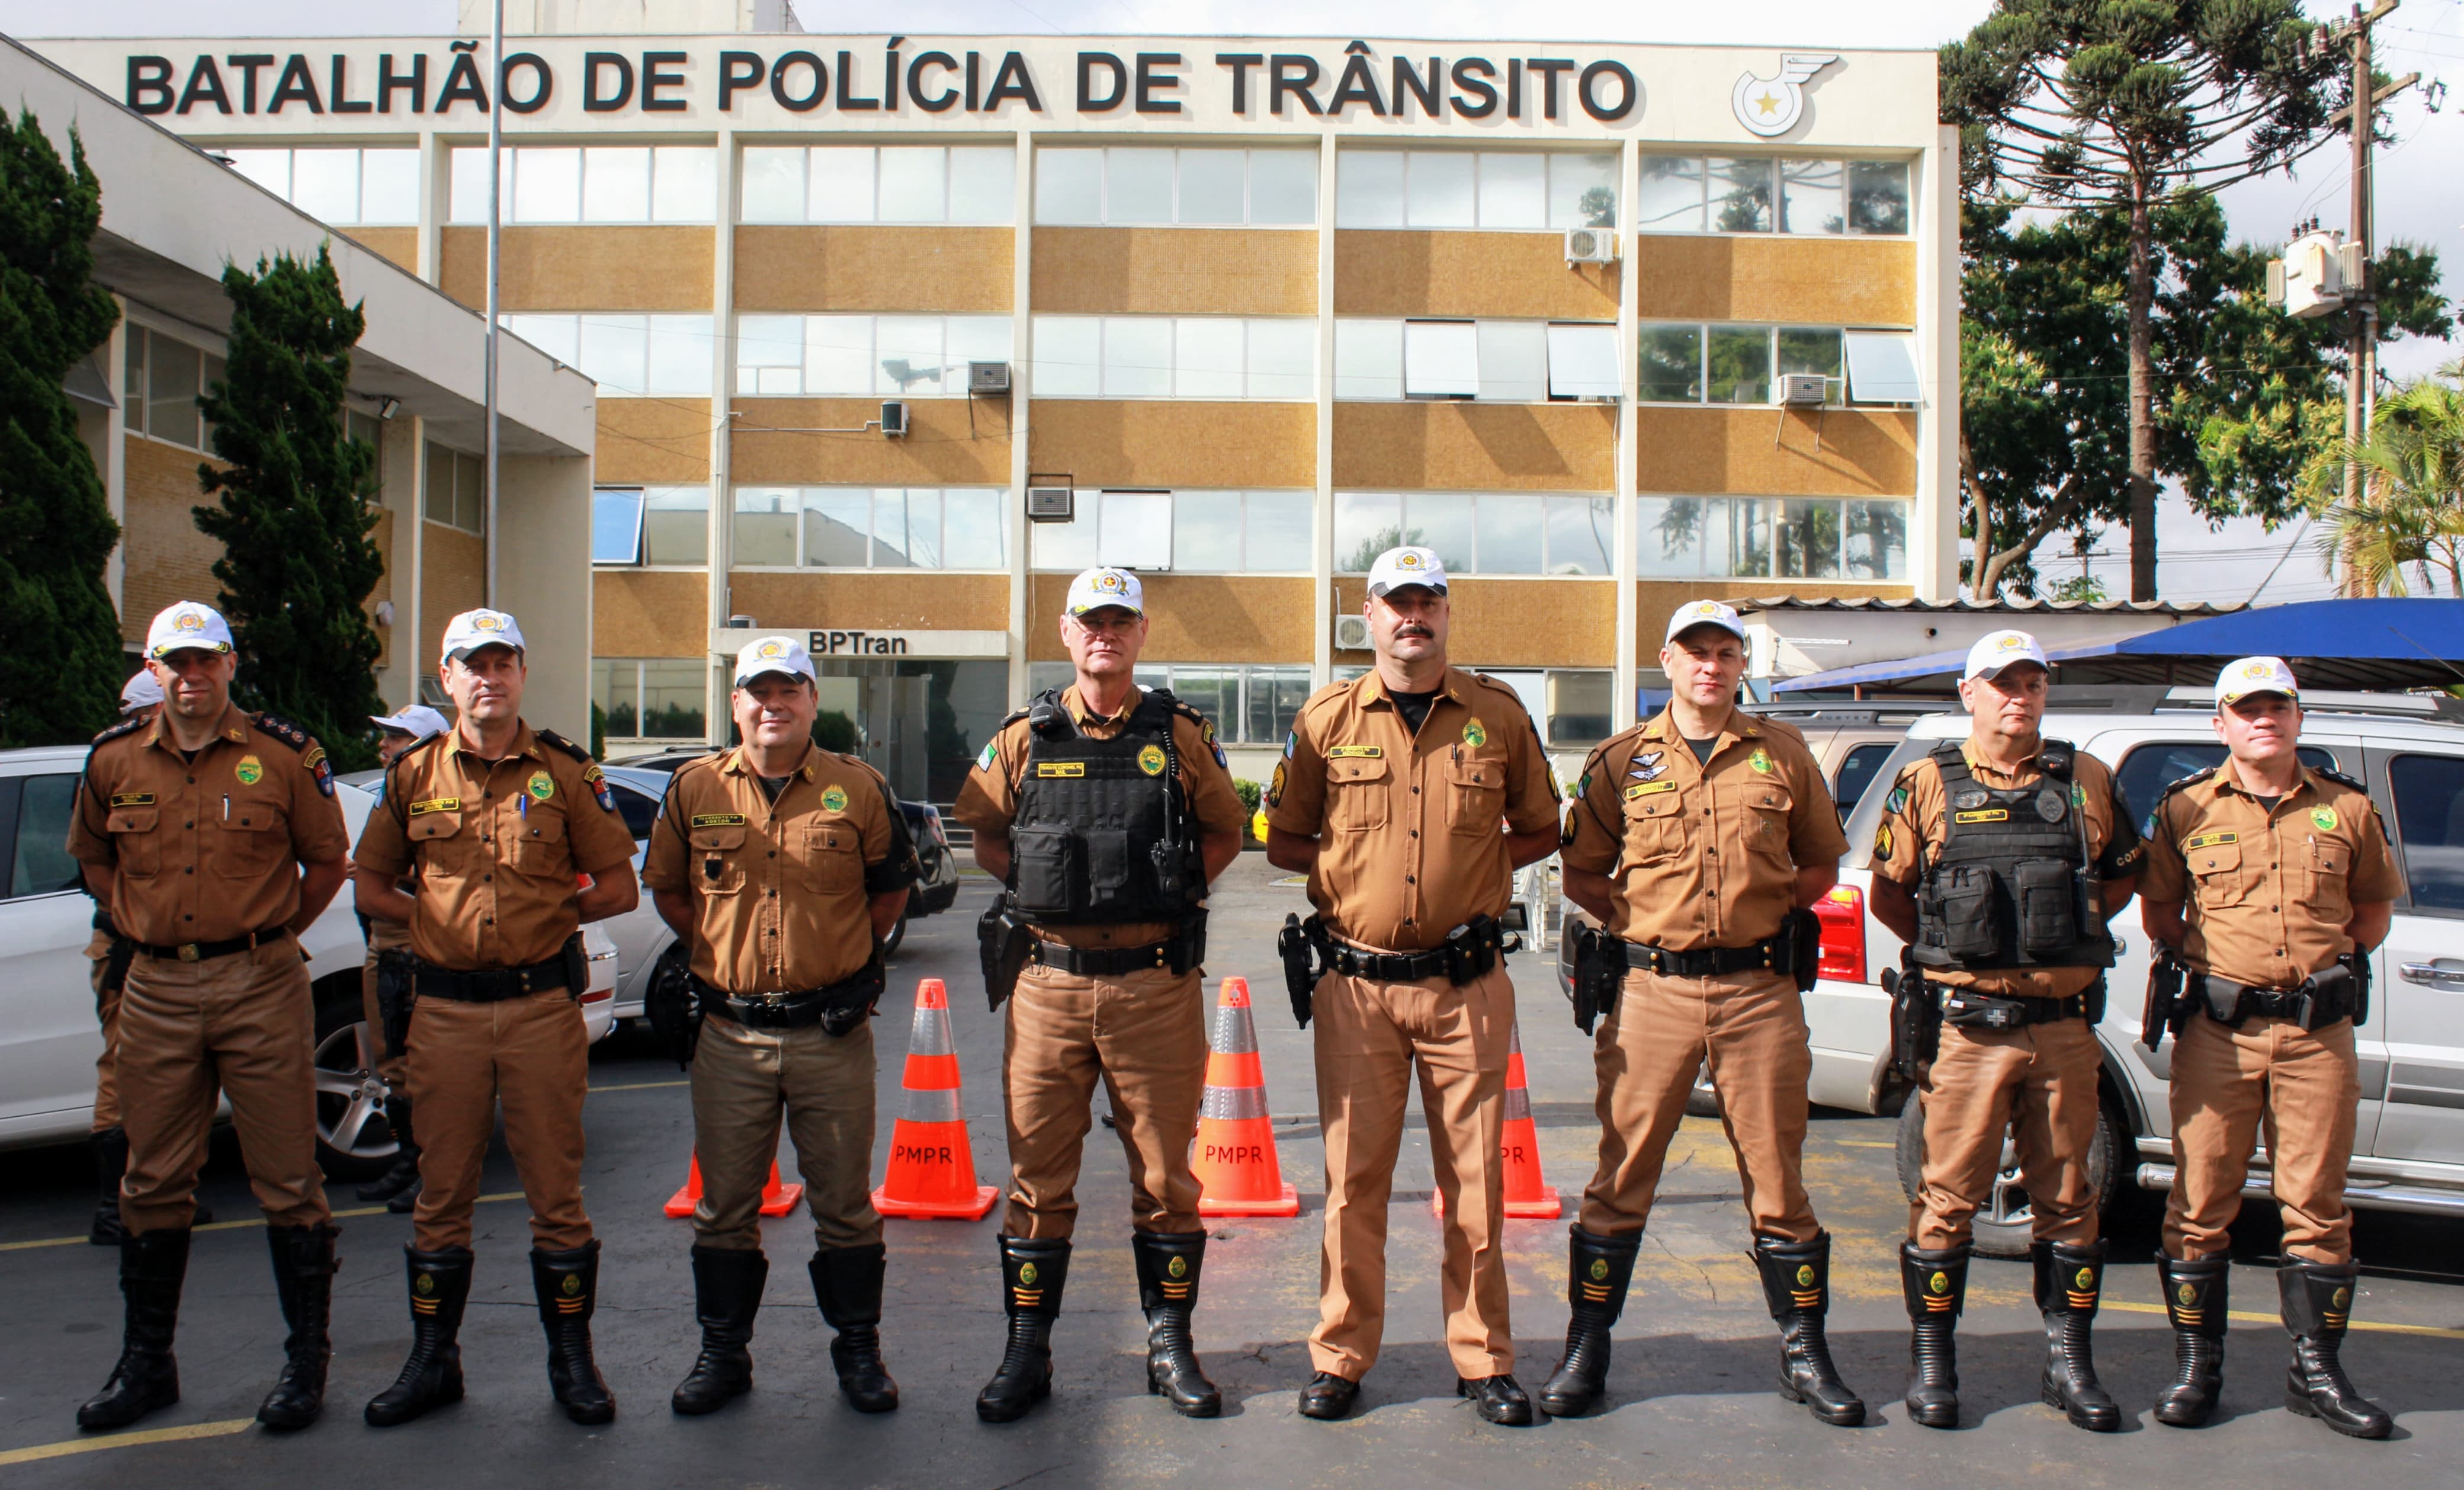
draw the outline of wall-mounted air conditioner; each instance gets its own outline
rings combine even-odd
[[[1564,237],[1564,252],[1568,264],[1594,263],[1605,264],[1617,261],[1618,256],[1617,233],[1612,229],[1585,227],[1566,230]]]
[[[1029,522],[1037,523],[1067,523],[1074,520],[1074,488],[1065,485],[1029,485],[1025,492],[1026,514]]]
[[[1772,385],[1772,402],[1783,407],[1820,407],[1826,400],[1826,380],[1823,375],[1811,373],[1790,373],[1779,376]]]
[[[1334,649],[1341,651],[1371,651],[1372,644],[1367,617],[1360,614],[1339,614],[1334,619]]]
[[[968,387],[970,394],[1006,395],[1012,391],[1012,367],[1006,362],[971,361],[968,365]]]
[[[902,437],[909,433],[909,405],[903,400],[887,400],[882,403],[879,422],[885,436]]]

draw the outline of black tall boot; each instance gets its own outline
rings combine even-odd
[[[1754,1239],[1754,1255],[1771,1315],[1781,1327],[1783,1351],[1779,1389],[1787,1400],[1805,1403],[1816,1418],[1837,1426],[1858,1426],[1865,1419],[1865,1405],[1842,1381],[1829,1354],[1824,1323],[1827,1311],[1829,1236],[1825,1233],[1810,1242],[1793,1242],[1758,1235]]]
[[[415,1201],[420,1179],[419,1162],[420,1150],[413,1134],[411,1102],[406,1094],[394,1093],[385,1098],[385,1108],[389,1127],[398,1144],[396,1157],[387,1169],[377,1179],[354,1191],[361,1202],[387,1202],[389,1211],[396,1210],[391,1203],[406,1196]]]
[[[2157,1258],[2162,1294],[2176,1341],[2177,1377],[2160,1395],[2155,1410],[2155,1419],[2169,1426],[2195,1427],[2207,1423],[2218,1403],[2228,1318],[2230,1257],[2221,1256],[2193,1261],[2177,1261],[2160,1252]]]
[[[287,1360],[275,1385],[258,1409],[257,1420],[271,1428],[291,1431],[308,1426],[320,1415],[331,1352],[329,1330],[332,1281],[338,1267],[336,1245],[339,1229],[329,1224],[310,1227],[268,1227],[268,1237],[280,1307],[289,1330],[285,1345]]]
[[[126,1234],[120,1213],[120,1193],[129,1156],[129,1145],[124,1129],[117,1124],[93,1131],[89,1141],[97,1177],[97,1201],[88,1239],[95,1246],[118,1246]]]
[[[1575,1225],[1569,1230],[1570,1321],[1565,1352],[1539,1392],[1538,1405],[1550,1417],[1573,1417],[1591,1410],[1602,1398],[1611,1359],[1611,1328],[1622,1313],[1641,1237],[1639,1231],[1620,1236],[1599,1236]]]
[[[1147,1375],[1149,1392],[1165,1396],[1177,1412],[1189,1417],[1215,1417],[1221,1413],[1221,1394],[1204,1374],[1194,1345],[1192,1324],[1207,1239],[1206,1233],[1163,1234],[1133,1231],[1132,1241],[1141,1308],[1149,1326]]]
[[[843,1395],[857,1411],[873,1414],[896,1410],[899,1392],[883,1361],[878,1329],[886,1267],[886,1246],[876,1243],[859,1247],[822,1250],[807,1263],[821,1313],[835,1332],[830,1353]]]
[[[124,1300],[123,1351],[100,1393],[80,1407],[76,1417],[81,1429],[121,1428],[157,1410],[179,1402],[180,1389],[172,1347],[192,1232],[183,1227],[129,1234],[121,1242],[121,1286]]]
[[[465,1391],[459,1358],[458,1333],[471,1287],[473,1258],[470,1248],[456,1247],[428,1253],[407,1245],[405,1252],[414,1344],[396,1382],[366,1404],[363,1416],[370,1426],[392,1426],[411,1421],[436,1407],[460,1401]]]
[[[1946,1249],[1925,1249],[1904,1241],[1901,1249],[1903,1298],[1911,1323],[1911,1377],[1904,1400],[1911,1419],[1924,1426],[1947,1429],[1958,1426],[1959,1409],[1955,1338],[1957,1322],[1962,1313],[1972,1247],[1967,1242]]]
[[[2318,1418],[2338,1433],[2360,1438],[2384,1438],[2392,1432],[2392,1416],[2359,1393],[2340,1364],[2340,1346],[2347,1329],[2358,1276],[2357,1266],[2349,1262],[2338,1266],[2292,1259],[2278,1269],[2282,1320],[2293,1340],[2294,1352],[2286,1383],[2286,1407],[2296,1413]]]
[[[2092,1351],[2092,1324],[2099,1303],[2108,1244],[2101,1239],[2085,1245],[2036,1240],[2032,1247],[2035,1301],[2043,1318],[2048,1345],[2047,1362],[2039,1388],[2044,1403],[2063,1410],[2072,1424],[2093,1432],[2117,1432],[2122,1424],[2121,1410],[2098,1381]]]
[[[534,1247],[530,1255],[536,1298],[549,1348],[547,1366],[553,1394],[573,1422],[587,1425],[605,1424],[615,1417],[616,1404],[594,1361],[590,1325],[595,1310],[601,1244],[596,1238],[577,1248],[552,1251]]]
[[[714,1412],[753,1387],[749,1343],[766,1281],[768,1260],[759,1250],[693,1247],[691,1254],[698,1323],[702,1332],[700,1351],[688,1375],[671,1393],[671,1409],[679,1414],[698,1415]]]
[[[1032,1240],[1001,1235],[999,1242],[1003,1279],[1003,1305],[1008,1320],[1005,1351],[994,1375],[979,1394],[976,1406],[979,1419],[988,1422],[1013,1422],[1049,1395],[1052,1370],[1048,1341],[1052,1323],[1058,1315],[1067,1274],[1071,1244],[1067,1240]]]

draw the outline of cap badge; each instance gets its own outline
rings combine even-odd
[[[848,803],[847,794],[842,787],[834,784],[825,789],[821,798],[821,804],[825,811],[836,812],[844,811]]]
[[[2271,674],[2272,670],[2266,662],[2255,660],[2245,664],[2242,670],[2244,677],[2255,679],[2268,678]]]
[[[262,764],[257,756],[251,754],[243,757],[237,764],[234,769],[235,778],[243,785],[253,786],[261,780],[263,773]]]
[[[1114,570],[1105,570],[1098,573],[1093,580],[1090,588],[1102,592],[1112,593],[1122,592],[1126,589],[1124,576]]]
[[[203,630],[203,617],[193,612],[183,612],[174,617],[172,624],[173,630],[181,632],[199,632]]]
[[[1406,549],[1397,554],[1395,562],[1397,568],[1417,569],[1422,567],[1422,560],[1417,552]]]
[[[784,656],[787,644],[776,639],[760,643],[756,656],[765,659],[775,659]]]
[[[473,615],[471,625],[474,631],[494,633],[503,630],[503,619],[494,612],[482,612]]]
[[[2005,635],[1998,639],[1995,651],[2004,653],[2025,649],[2028,640],[2020,634],[2013,634]]]
[[[1165,768],[1166,759],[1164,751],[1157,745],[1151,744],[1143,746],[1136,759],[1140,769],[1149,776],[1159,776]]]

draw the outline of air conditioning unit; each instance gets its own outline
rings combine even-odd
[[[909,405],[903,400],[887,400],[882,403],[879,421],[883,434],[891,437],[903,437],[909,432]]]
[[[2280,304],[2293,317],[2308,319],[2330,314],[2343,308],[2346,287],[2347,250],[2351,250],[2352,269],[2360,269],[2358,245],[2344,245],[2337,234],[2316,230],[2295,238],[2287,247],[2281,265]],[[2270,292],[2278,291],[2277,277],[2271,265]]]
[[[1027,521],[1039,523],[1067,523],[1074,520],[1074,491],[1072,487],[1060,485],[1029,485],[1025,493]]]
[[[1569,264],[1587,263],[1609,263],[1617,261],[1618,256],[1617,234],[1613,229],[1588,228],[1567,229],[1564,240],[1565,258]]]
[[[1367,616],[1359,614],[1339,614],[1334,619],[1334,648],[1343,651],[1371,651],[1372,643]]]
[[[1012,390],[1012,369],[1007,362],[971,361],[968,365],[968,389],[971,394],[1009,394]]]
[[[1826,380],[1823,375],[1809,373],[1782,374],[1772,385],[1772,403],[1784,407],[1821,407],[1826,401]]]

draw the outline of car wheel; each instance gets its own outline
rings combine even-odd
[[[902,944],[910,923],[912,912],[902,911],[901,916],[891,931],[884,941],[881,947],[881,956],[885,959],[893,954]]]
[[[399,1146],[383,1107],[388,1087],[375,1068],[376,1033],[364,1021],[358,975],[331,981],[340,986],[318,1000],[313,1061],[316,1095],[317,1149],[319,1166],[330,1182],[363,1182],[376,1178],[390,1167]]]
[[[1972,1218],[1972,1242],[1976,1255],[2002,1259],[2026,1259],[2033,1244],[2033,1211],[2020,1175],[2013,1140],[2007,1130],[2002,1139],[2000,1160],[1986,1200]],[[2113,1201],[2121,1168],[2114,1156],[2134,1153],[2130,1136],[2112,1101],[2100,1101],[2098,1121],[2089,1146],[2086,1162],[2098,1214],[2103,1217]],[[1925,1107],[1917,1093],[1911,1092],[1902,1110],[1895,1149],[1896,1165],[1905,1196],[1913,1206],[1920,1199],[1924,1151]]]

